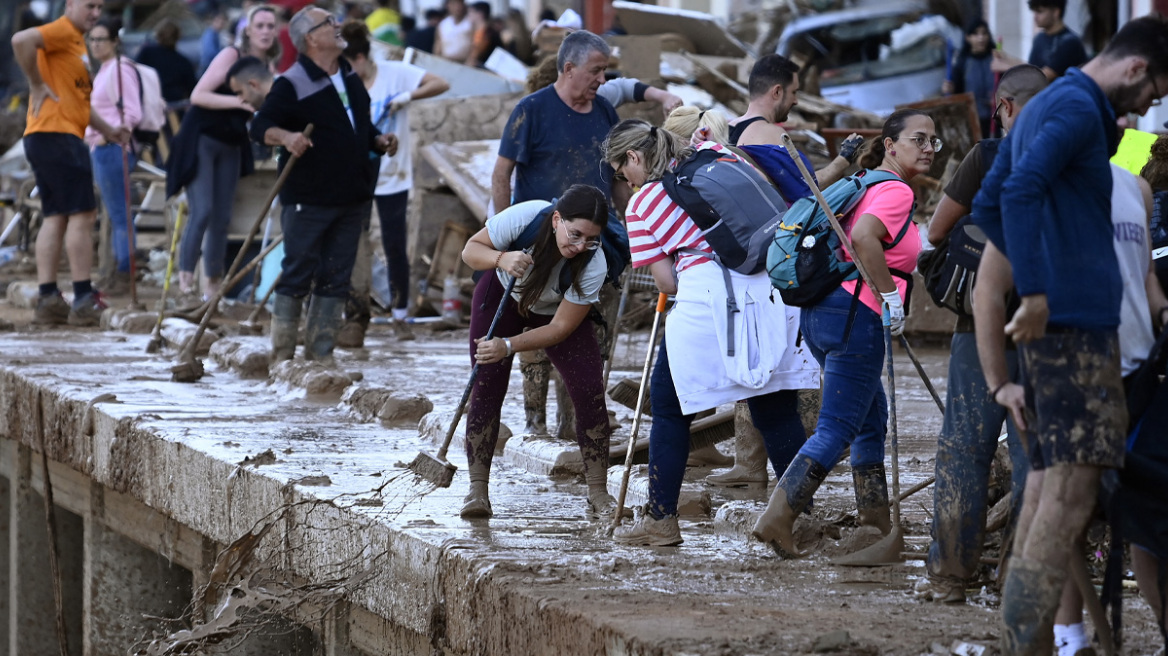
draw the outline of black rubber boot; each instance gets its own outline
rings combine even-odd
[[[271,326],[272,350],[269,361],[273,364],[292,359],[295,353],[298,327],[303,301],[293,297],[276,294],[274,304]]]
[[[766,509],[756,523],[752,532],[753,537],[771,546],[780,557],[791,558],[802,556],[795,544],[793,533],[793,527],[796,517],[808,507],[815,492],[827,476],[828,470],[807,456],[801,454],[796,456],[777,484]]]
[[[891,521],[887,481],[883,463],[867,465],[860,465],[853,468],[853,479],[858,512],[858,525],[863,526],[872,526],[878,528],[882,534],[888,534],[891,529]]]
[[[1048,655],[1053,651],[1053,627],[1066,577],[1066,572],[1034,560],[1014,556],[1009,562],[1006,580],[1002,590],[1001,612],[1003,625],[1000,648],[1003,656],[1015,656]]]
[[[318,361],[329,366],[334,363],[333,352],[341,324],[345,298],[324,297],[313,295],[310,301],[305,332],[305,359]]]

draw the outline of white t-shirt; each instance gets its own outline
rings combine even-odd
[[[392,115],[387,112],[390,101],[399,93],[412,91],[418,88],[426,72],[423,68],[402,62],[380,60],[376,62],[377,73],[372,86],[368,90],[371,99],[370,116],[376,128],[384,134],[394,134],[398,140],[397,154],[392,157],[382,157],[375,195],[390,195],[410,190],[412,186],[412,155],[409,140],[409,105]]]
[[[352,125],[355,129],[355,120],[348,95],[347,89],[344,82],[342,69],[335,74],[329,77],[340,98]]]
[[[1147,212],[1141,191],[1134,174],[1112,163],[1113,184],[1112,201],[1112,215],[1114,242],[1123,288],[1119,334],[1122,374],[1127,375],[1134,372],[1147,357],[1155,341],[1145,284],[1150,265],[1150,237],[1147,225]]]
[[[598,301],[600,288],[604,282],[607,271],[607,265],[603,250],[598,248],[582,273],[579,285],[582,293],[577,293],[573,285],[564,293],[557,293],[555,288],[558,284],[560,272],[567,260],[561,259],[553,269],[545,289],[531,309],[533,313],[543,315],[554,315],[561,301],[565,300],[580,305],[589,305]],[[489,237],[497,249],[506,251],[543,209],[551,204],[546,200],[533,200],[514,205],[494,215],[485,222]],[[512,295],[514,299],[518,299],[526,276],[518,281]],[[500,282],[506,285],[510,276],[501,270],[496,270]],[[587,256],[587,252],[576,256]]]
[[[469,56],[473,42],[474,26],[468,12],[460,23],[455,21],[452,16],[445,17],[438,25],[436,30],[442,51],[435,54],[457,61],[462,62]]]

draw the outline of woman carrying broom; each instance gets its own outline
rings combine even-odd
[[[635,192],[626,211],[633,267],[648,266],[660,291],[677,296],[649,383],[653,419],[649,447],[649,503],[631,525],[616,528],[613,539],[622,544],[672,546],[683,542],[677,522],[677,504],[689,449],[690,429],[695,413],[746,398],[753,422],[762,434],[769,458],[779,471],[789,462],[806,436],[798,412],[797,389],[818,387],[819,369],[795,344],[799,327],[797,309],[785,307],[777,297],[771,303],[772,289],[766,272],[747,276],[730,270],[738,311],[732,334],[747,338],[735,341],[734,356],[728,356],[727,293],[721,265],[695,251],[712,255],[713,250],[686,212],[669,198],[661,181],[668,168],[695,152],[679,136],[636,119],[622,121],[610,131],[604,147],[605,159]],[[722,150],[720,145],[706,141],[697,148]]]
[[[606,488],[610,432],[602,378],[602,359],[592,326],[584,323],[592,303],[596,302],[608,268],[599,237],[608,220],[608,203],[603,193],[593,186],[574,184],[554,203],[530,201],[511,206],[487,220],[486,226],[471,238],[462,252],[463,261],[476,271],[497,272],[480,277],[473,295],[470,333],[472,362],[480,367],[469,402],[466,446],[471,488],[460,514],[465,518],[486,518],[493,515],[488,493],[489,472],[498,437],[501,407],[507,390],[513,357],[518,352],[543,349],[562,377],[576,409],[576,434],[584,464],[590,512],[598,516],[612,516],[617,504]],[[506,304],[492,339],[483,339],[501,302]],[[539,223],[533,240],[522,240],[525,230]],[[517,281],[510,298],[504,298],[505,285],[513,278]]]
[[[911,225],[914,195],[907,181],[928,170],[941,147],[932,118],[919,110],[899,110],[886,119],[880,137],[869,143],[860,165],[895,174],[900,179],[872,185],[842,223],[860,260],[882,297],[876,298],[861,279],[846,281],[816,305],[802,309],[801,323],[806,343],[824,370],[822,406],[817,427],[780,479],[767,508],[752,530],[755,538],[770,545],[781,557],[799,556],[792,533],[795,518],[807,508],[816,490],[849,445],[861,525],[874,526],[886,535],[891,529],[888,492],[883,461],[888,409],[881,381],[885,358],[883,313],[887,313],[893,335],[900,335],[904,327],[909,272],[913,271],[921,245],[919,232]]]

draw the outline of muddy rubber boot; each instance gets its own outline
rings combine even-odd
[[[602,520],[611,520],[615,515],[618,502],[607,490],[607,470],[598,464],[594,466],[586,468],[585,478],[588,486],[588,504],[590,514],[595,518]],[[625,507],[622,517],[632,517],[633,513],[631,508]]]
[[[688,467],[725,467],[732,466],[736,461],[732,458],[720,452],[714,444],[697,449],[692,449],[688,455],[686,465]]]
[[[558,374],[554,376],[556,388],[556,394],[557,408],[556,412],[557,420],[557,431],[556,435],[558,439],[570,442],[575,442],[577,438],[575,424],[576,417],[574,405],[560,376]]]
[[[705,482],[710,485],[726,487],[741,487],[764,488],[768,482],[768,459],[762,435],[750,420],[749,411],[741,412],[746,404],[736,404],[735,425],[736,423],[734,466],[729,470],[719,474],[711,474],[705,478]]]
[[[342,320],[345,299],[312,295],[307,316],[305,334],[305,359],[317,361],[331,367],[335,362],[333,352]]]
[[[531,435],[547,435],[546,409],[547,401],[548,383],[551,367],[550,362],[545,359],[533,362],[525,362],[522,352],[520,358],[520,369],[523,379],[523,387],[524,407],[526,423],[523,433]]]
[[[778,482],[766,509],[756,522],[752,532],[753,537],[770,546],[782,558],[796,558],[802,556],[795,545],[793,530],[795,519],[809,505],[815,492],[827,476],[828,470],[806,455],[798,454]]]
[[[464,504],[460,512],[460,516],[465,519],[483,519],[490,518],[493,514],[489,497],[488,486],[489,466],[471,465],[471,471],[470,489],[464,500]]]
[[[299,320],[303,303],[301,299],[283,295],[276,294],[275,298],[271,324],[272,349],[270,357],[271,364],[293,359],[295,352]]]
[[[1034,560],[1018,557],[1011,557],[1002,591],[1001,612],[1003,626],[1001,636],[1000,651],[1005,656],[1019,656],[1046,655],[1052,653],[1054,617],[1058,608],[1066,576],[1065,572]]]
[[[887,535],[891,529],[891,521],[887,482],[883,463],[868,465],[860,465],[853,468],[853,480],[858,512],[858,525],[878,528],[882,534]]]
[[[345,348],[363,348],[366,330],[365,326],[356,321],[345,321],[337,336],[336,345]]]

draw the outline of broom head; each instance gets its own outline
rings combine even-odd
[[[441,459],[420,451],[413,461],[408,465],[408,469],[418,476],[438,487],[447,488],[451,486],[457,467],[445,459]]]

